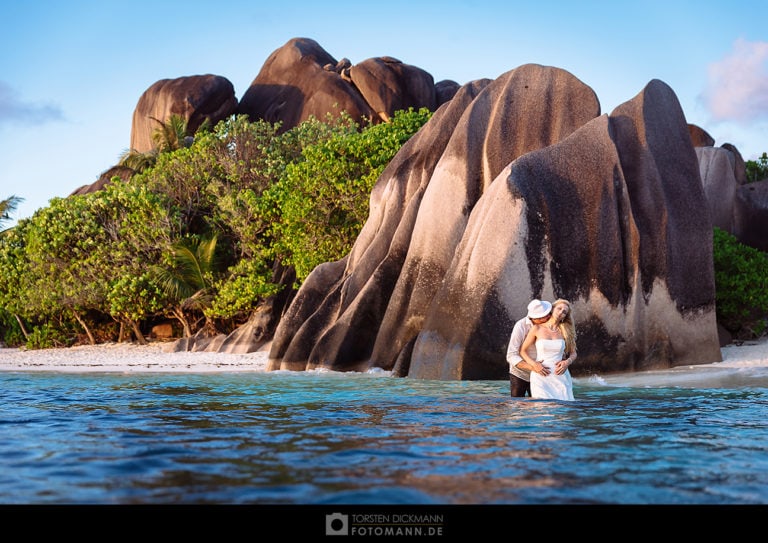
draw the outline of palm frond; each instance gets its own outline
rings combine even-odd
[[[169,267],[154,266],[151,270],[154,279],[167,295],[177,301],[182,309],[202,309],[211,303],[212,297],[208,291],[209,287],[206,279],[214,265],[217,235],[204,238],[200,238],[196,236],[181,240],[171,245],[172,263]]]
[[[24,199],[17,196],[13,195],[3,200],[0,200],[0,220],[7,220],[10,218],[10,214],[17,209],[17,207]]]
[[[3,200],[0,200],[0,225],[6,221],[10,220],[12,214],[17,208],[20,203],[24,201],[24,199],[17,196],[13,195]],[[5,229],[0,229],[0,234],[6,231]]]
[[[188,129],[187,119],[180,115],[173,114],[165,121],[153,117],[149,117],[160,125],[153,131],[151,137],[160,152],[174,151],[184,147]]]
[[[166,295],[174,299],[183,300],[189,298],[194,295],[195,291],[193,287],[183,280],[172,270],[166,269],[159,266],[153,266],[150,271],[154,279],[163,290]]]
[[[210,237],[201,239],[197,248],[196,255],[197,253],[197,259],[200,264],[201,270],[204,274],[212,271],[215,264],[215,254],[217,243],[217,237],[215,234]]]
[[[158,152],[154,149],[144,153],[138,151],[134,149],[130,149],[121,154],[118,160],[118,165],[132,169],[135,173],[140,173],[152,166],[157,162]]]
[[[184,242],[181,242],[173,245],[174,263],[179,279],[198,290],[206,287],[204,274],[197,256],[196,247],[191,247]]]

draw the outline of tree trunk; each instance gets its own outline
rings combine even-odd
[[[182,309],[180,308],[173,308],[172,313],[173,317],[177,319],[181,324],[183,328],[183,337],[191,337],[192,335],[191,328],[187,319]]]
[[[130,323],[137,340],[140,345],[147,345],[147,341],[141,332],[138,323],[135,321],[131,320]]]
[[[80,316],[76,310],[72,310],[73,315],[78,322],[83,328],[88,336],[89,342],[92,346],[96,344],[95,338],[87,325],[84,321]]]
[[[25,338],[25,340],[29,340],[29,335],[20,317],[16,314],[13,315],[16,319]]]
[[[125,326],[123,321],[119,321],[119,326],[120,324],[118,338],[118,343],[122,343],[124,339],[125,330]]]

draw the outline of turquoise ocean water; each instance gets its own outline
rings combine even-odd
[[[715,364],[648,373],[575,379],[575,403],[510,399],[507,381],[444,382],[394,378],[385,373],[286,372],[199,374],[139,374],[0,372],[0,504],[410,504],[433,505],[494,504],[665,504],[727,505],[768,503],[768,362],[749,361],[734,365]]]

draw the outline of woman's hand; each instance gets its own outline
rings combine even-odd
[[[546,377],[550,372],[550,370],[539,361],[536,361],[534,365],[534,371],[539,374]]]

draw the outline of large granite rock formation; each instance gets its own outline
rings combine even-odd
[[[443,80],[435,83],[435,89],[437,105],[438,107],[452,99],[461,86],[456,82],[452,80]]]
[[[272,366],[297,369],[325,366],[337,369],[363,369],[374,365],[394,370],[396,374],[466,378],[503,373],[497,357],[507,333],[487,332],[489,318],[497,319],[502,330],[519,315],[521,299],[505,300],[500,309],[484,304],[486,315],[457,335],[440,331],[467,351],[454,361],[430,336],[426,323],[459,315],[445,292],[449,274],[469,273],[453,269],[470,217],[495,180],[515,159],[558,143],[600,115],[599,104],[591,89],[563,70],[527,65],[493,80],[480,80],[461,86],[452,80],[435,83],[428,72],[390,57],[373,57],[353,66],[348,59],[337,61],[313,40],[297,37],[272,53],[238,105],[231,83],[221,76],[205,75],[158,81],[143,94],[134,113],[130,148],[144,153],[155,146],[152,136],[160,121],[176,113],[187,119],[190,134],[206,120],[213,124],[235,112],[291,127],[312,116],[323,119],[344,110],[359,119],[386,120],[397,110],[412,107],[442,108],[432,121],[405,147],[380,179],[371,198],[371,215],[350,255],[342,261],[321,266],[308,280],[286,316],[279,316],[283,306],[268,308],[269,326],[261,312],[229,338],[200,336],[183,340],[177,350],[218,350],[246,353],[263,347],[278,320],[282,320],[272,350]],[[745,163],[734,146],[713,147],[715,140],[702,127],[686,124],[690,144],[696,149],[700,176],[713,224],[727,228],[743,242],[761,248],[765,246],[766,217],[764,192],[758,186],[745,190]],[[583,337],[580,367],[608,371],[680,364],[680,353],[650,333],[640,346],[611,331],[592,336],[611,337],[615,345],[627,344],[633,361],[591,363],[584,352],[590,340]],[[91,185],[80,186],[73,195],[100,190],[114,174],[130,178],[130,171],[110,169]],[[444,367],[439,370],[423,363],[430,351],[442,352]],[[587,316],[594,298],[574,299]],[[523,266],[520,254],[490,249]],[[663,157],[636,167],[654,169],[656,160],[667,163],[673,148]],[[479,290],[487,297],[498,287],[493,285]],[[660,241],[654,259],[669,248]],[[615,127],[620,120],[610,115],[607,126]],[[616,166],[622,171],[630,168],[623,162]],[[649,219],[642,215],[633,219],[640,223]],[[552,294],[569,295],[553,287]],[[478,254],[488,249],[472,246]],[[645,131],[644,119],[637,126]],[[538,295],[550,296],[545,288]]]
[[[734,228],[733,233],[740,242],[768,253],[768,179],[740,186],[736,192],[734,207]]]
[[[157,81],[142,94],[134,111],[129,148],[138,152],[148,152],[156,146],[152,136],[159,126],[175,114],[187,120],[187,130],[191,136],[206,120],[212,128],[217,123],[235,113],[238,104],[232,83],[222,76],[208,74],[182,77]]]
[[[390,57],[371,58],[353,66],[347,58],[337,61],[313,40],[296,37],[271,54],[239,103],[236,98],[233,83],[221,76],[208,74],[158,80],[142,94],[134,111],[130,139],[130,149],[143,154],[157,147],[152,134],[174,114],[186,119],[188,132],[190,136],[206,121],[212,126],[235,113],[248,114],[251,119],[282,123],[283,130],[290,128],[313,116],[323,121],[328,114],[338,114],[343,110],[360,121],[370,119],[376,122],[387,120],[398,110],[426,107],[432,111],[452,98],[460,86],[450,79],[435,84],[431,75],[424,70]],[[97,191],[109,183],[114,174],[128,181],[133,173],[130,169],[117,165],[104,172],[96,182],[76,188],[71,195]]]
[[[426,107],[433,111],[440,104],[439,100],[449,100],[454,87],[449,81],[440,85],[441,93],[439,97],[432,76],[422,69],[389,57],[371,58],[353,66],[347,58],[338,61],[313,40],[305,38],[294,38],[271,54],[241,99],[238,108],[238,113],[248,115],[251,120],[263,119],[271,123],[281,122],[284,130],[296,126],[311,117],[324,120],[328,114],[335,115],[345,111],[355,120],[362,123],[367,119],[377,122],[388,119],[398,110]]]
[[[701,179],[708,205],[713,226],[718,227],[730,233],[735,231],[734,225],[735,218],[734,214],[735,196],[740,186],[735,176],[735,157],[733,153],[725,148],[708,146],[695,148],[698,160]]]
[[[715,323],[711,225],[690,133],[675,94],[662,81],[652,81],[638,96],[602,117],[595,92],[570,74],[557,68],[526,64],[492,81],[476,81],[462,87],[403,148],[384,171],[372,193],[370,216],[348,258],[318,267],[307,279],[277,327],[270,355],[270,369],[311,369],[319,366],[337,370],[392,369],[396,375],[445,379],[502,379],[509,372],[504,356],[513,322],[522,316],[531,297],[566,297],[574,303],[579,340],[579,361],[573,373],[623,371],[711,362],[721,360]]]
[[[345,111],[358,121],[375,116],[374,112],[354,86],[340,75],[340,71],[348,67],[348,62],[340,64],[337,71],[336,67],[339,63],[314,40],[295,37],[270,55],[253,81],[242,97],[238,106],[238,114],[246,114],[252,120],[262,119],[271,123],[281,122],[284,130],[297,125],[313,116],[324,121],[327,113],[336,114]],[[333,69],[324,69],[328,65]]]
[[[366,60],[349,68],[348,73],[351,82],[359,90],[363,97],[380,118],[386,121],[398,110],[406,110],[410,107],[417,109],[425,107],[432,111],[438,108],[435,85],[432,76],[420,68],[403,63],[396,59],[389,57],[380,57]]]
[[[713,225],[734,235],[739,242],[762,251],[768,251],[768,199],[764,183],[747,183],[746,164],[739,150],[733,144],[725,143],[720,147],[714,147],[716,141],[706,131],[694,125],[689,125],[689,131],[698,159],[701,178],[708,204]]]
[[[427,125],[410,139],[385,169],[372,191],[369,217],[348,257],[339,262],[326,263],[313,270],[281,321],[271,351],[280,353],[280,368],[305,370],[310,352],[322,332],[332,324],[337,324],[337,332],[344,335],[343,322],[352,321],[356,309],[364,325],[357,328],[357,322],[350,322],[356,334],[345,336],[354,342],[355,338],[364,350],[370,350],[407,251],[420,200],[436,165],[452,133],[446,130],[430,130],[430,126],[454,125],[458,121],[464,110],[490,80],[481,80],[463,86],[449,103],[439,109]],[[349,276],[349,282],[343,280],[347,264],[357,272]],[[333,316],[336,312],[344,313],[342,322],[336,322]],[[360,361],[353,355],[351,367]],[[353,308],[345,311],[347,304],[353,304]]]
[[[700,174],[708,204],[713,225],[730,233],[741,243],[768,253],[768,197],[766,193],[766,181],[746,183],[746,165],[739,151],[732,145],[727,143],[719,147],[706,146],[695,148],[699,163]]]
[[[746,164],[739,150],[732,144],[728,143],[724,143],[721,147],[726,150],[732,152],[734,159],[734,175],[737,182],[741,185],[747,183]]]

